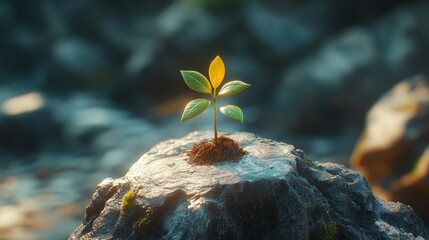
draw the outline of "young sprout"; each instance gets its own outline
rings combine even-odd
[[[250,84],[237,80],[231,81],[223,85],[219,91],[216,91],[223,81],[225,74],[225,66],[220,56],[216,56],[209,66],[209,77],[210,81],[203,75],[197,71],[185,70],[181,70],[182,76],[187,86],[193,90],[201,93],[210,94],[213,99],[213,111],[214,133],[214,143],[217,144],[217,123],[216,119],[217,111],[217,100],[219,96],[230,96],[238,93],[250,87]],[[203,98],[199,98],[193,100],[187,104],[181,118],[181,123],[197,116],[203,112],[211,105],[211,101]],[[219,109],[222,114],[228,118],[239,123],[243,123],[243,112],[238,106],[232,105],[226,105]]]

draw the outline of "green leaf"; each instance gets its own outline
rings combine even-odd
[[[232,120],[241,123],[243,123],[243,113],[241,109],[237,106],[233,105],[227,105],[220,108],[220,111],[223,115]]]
[[[186,70],[182,70],[180,71],[184,80],[188,87],[195,91],[202,93],[206,93],[211,94],[212,90],[211,84],[210,83],[205,76],[200,73],[195,71]]]
[[[222,87],[219,93],[219,95],[224,96],[230,96],[240,92],[246,89],[251,86],[251,85],[244,82],[238,80],[234,80],[227,83]]]
[[[200,99],[202,98],[198,99],[195,99],[188,103],[185,108],[180,121],[183,122],[193,118],[199,115],[200,114],[210,106],[211,103],[212,102],[206,99]]]

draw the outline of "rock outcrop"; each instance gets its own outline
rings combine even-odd
[[[398,201],[411,205],[419,216],[429,223],[429,210],[427,206],[429,199],[429,82],[422,76],[415,77],[398,83],[377,102],[368,112],[366,126],[351,158],[351,166],[361,171],[373,188],[374,192],[387,200]]]
[[[285,68],[281,81],[277,86],[273,95],[273,105],[276,110],[268,109],[272,118],[268,119],[274,125],[278,126],[290,133],[320,133],[331,134],[335,131],[340,131],[361,124],[362,118],[377,98],[404,76],[408,76],[411,73],[426,72],[428,68],[418,69],[426,57],[419,48],[427,48],[429,34],[428,29],[429,19],[427,14],[429,7],[428,1],[416,3],[395,10],[378,20],[366,25],[357,25],[340,32],[320,45],[315,53],[303,58]],[[293,114],[283,114],[285,109],[293,111]]]
[[[202,139],[211,139],[211,132],[195,132],[183,138],[168,140],[157,145],[138,160],[124,177],[117,179],[106,179],[98,186],[91,202],[88,206],[83,222],[68,239],[165,239],[420,239],[429,238],[429,232],[410,207],[400,203],[388,202],[374,197],[364,178],[359,173],[337,164],[313,162],[305,157],[304,153],[291,145],[262,138],[249,133],[235,133],[227,136],[238,141],[247,153],[241,161],[225,162],[220,164],[197,166],[188,164],[185,152]]]

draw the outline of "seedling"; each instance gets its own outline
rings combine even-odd
[[[209,66],[209,80],[202,74],[196,71],[188,70],[181,70],[182,76],[187,86],[193,90],[202,93],[211,95],[213,99],[213,112],[214,134],[214,143],[216,144],[218,139],[217,134],[217,101],[219,96],[230,96],[238,93],[250,87],[250,84],[237,80],[231,81],[223,85],[219,91],[217,91],[218,88],[224,80],[225,72],[225,66],[220,56],[216,56]],[[181,123],[197,116],[206,110],[212,103],[211,101],[203,98],[199,98],[191,101],[186,105],[181,118]],[[238,106],[232,105],[227,105],[220,108],[219,109],[224,116],[236,122],[243,123],[243,112]]]

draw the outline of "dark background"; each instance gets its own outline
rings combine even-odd
[[[253,86],[241,94],[219,100],[221,104],[236,104],[243,108],[245,119],[242,126],[220,117],[218,127],[221,132],[248,131],[262,136],[294,144],[314,159],[345,164],[364,125],[366,112],[379,97],[402,79],[426,72],[429,61],[429,1],[394,0],[326,1],[261,1],[230,0],[134,1],[95,0],[49,1],[2,0],[0,4],[0,234],[5,239],[65,239],[79,224],[96,185],[105,177],[121,177],[136,159],[161,140],[180,137],[197,130],[213,131],[211,110],[183,124],[179,123],[181,112],[188,101],[196,97],[206,97],[187,88],[180,75],[180,69],[196,70],[206,75],[211,60],[219,54],[226,64],[226,81],[240,79]]]

